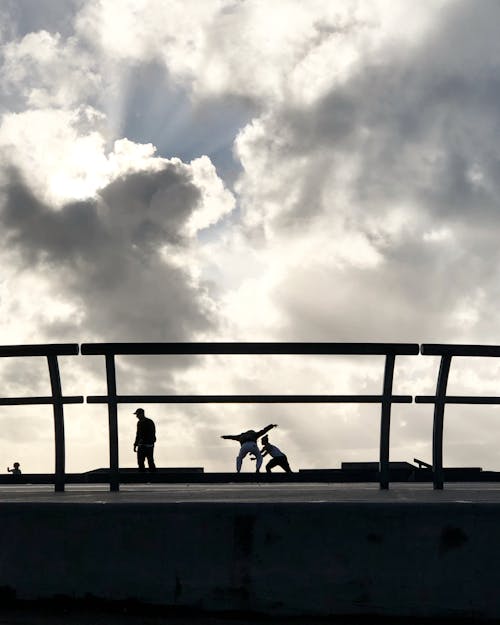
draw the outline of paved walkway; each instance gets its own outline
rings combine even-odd
[[[65,493],[55,493],[51,485],[16,485],[0,487],[0,502],[89,503],[111,504],[116,503],[167,503],[202,502],[206,503],[227,502],[257,503],[261,502],[298,503],[351,502],[364,503],[433,503],[446,502],[469,503],[500,503],[500,483],[450,483],[441,491],[434,491],[431,484],[393,484],[388,492],[379,490],[378,484],[320,484],[316,483],[292,484],[257,484],[156,484],[122,485],[119,493],[110,493],[106,485],[67,485]]]

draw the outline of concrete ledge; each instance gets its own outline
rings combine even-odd
[[[80,599],[88,594],[110,600],[133,599],[153,604],[192,608],[210,611],[252,611],[270,615],[364,615],[491,619],[500,618],[500,504],[420,503],[341,503],[145,503],[85,504],[3,503],[0,509],[0,585],[20,599],[45,599],[61,594]]]
[[[165,484],[188,483],[192,484],[261,483],[282,483],[286,484],[307,483],[378,483],[380,479],[378,469],[300,469],[290,474],[279,471],[270,473],[262,472],[258,474],[251,472],[211,472],[205,473],[202,467],[185,468],[159,468],[156,473],[142,472],[131,468],[119,469],[119,479],[121,484],[137,484],[144,483]],[[465,468],[444,468],[444,478],[446,483],[500,483],[500,472],[484,471],[480,468],[469,467]],[[433,483],[433,471],[426,469],[391,469],[390,474],[390,483]],[[55,484],[55,474],[25,473],[19,476],[8,474],[0,475],[0,485],[41,484]],[[108,468],[82,473],[69,473],[65,475],[65,484],[108,484],[110,479]]]

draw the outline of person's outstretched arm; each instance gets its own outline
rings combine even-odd
[[[221,438],[224,439],[239,441],[240,437],[240,435],[222,435]]]
[[[278,424],[270,424],[258,432],[257,433],[257,438],[259,438],[265,434],[272,429],[278,426],[276,425]]]

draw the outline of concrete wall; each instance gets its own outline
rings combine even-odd
[[[471,616],[500,619],[500,506],[492,504],[377,504],[369,503],[255,504],[221,503],[143,504],[5,503],[0,505],[0,586],[15,589],[19,598],[42,598],[60,594],[82,597],[87,593],[109,599],[132,598],[165,605],[188,606],[209,610],[252,610],[269,614],[365,614],[434,616]]]

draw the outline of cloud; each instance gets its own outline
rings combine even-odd
[[[500,56],[491,24],[499,8],[490,2],[480,15],[465,3],[455,3],[438,13],[432,27],[411,44],[396,40],[377,46],[374,56],[363,56],[341,81],[334,82],[313,101],[287,100],[277,103],[240,131],[235,149],[244,169],[236,186],[242,209],[242,219],[248,230],[264,235],[266,263],[260,284],[280,312],[277,332],[283,340],[288,338],[400,340],[476,340],[490,335],[485,320],[491,317],[488,301],[496,301],[498,256],[496,240],[498,181],[498,151],[494,140],[498,119],[495,70]],[[255,293],[260,290],[253,275],[249,277]],[[428,233],[447,232],[439,241]],[[482,32],[481,41],[470,33]]]
[[[29,32],[20,39],[13,39],[5,44],[2,51],[2,70],[4,90],[8,94],[18,96],[17,108],[22,104],[30,108],[46,108],[52,106],[60,108],[67,108],[79,103],[84,99],[90,101],[96,97],[101,81],[94,58],[74,37],[62,38],[60,34],[40,30],[36,32]]]
[[[189,86],[197,99],[230,94],[261,101],[262,106],[291,99],[309,100],[351,72],[353,66],[382,42],[396,38],[411,44],[431,27],[435,16],[451,0],[425,1],[412,8],[412,20],[407,20],[407,5],[378,0],[369,4],[355,0],[346,0],[334,4],[313,0],[305,4],[296,0],[285,0],[271,6],[266,1],[236,2],[229,0],[209,0],[201,5],[173,0],[166,2],[124,0],[120,2],[92,0],[85,4],[76,21],[76,29],[81,39],[91,41],[103,54],[124,62],[148,62],[161,59],[173,78]],[[402,19],[407,22],[404,31],[399,27]]]
[[[179,163],[165,163],[160,170],[129,173],[117,178],[101,189],[96,199],[70,203],[55,209],[37,198],[20,178],[12,175],[5,189],[5,200],[1,215],[4,249],[17,253],[23,267],[62,285],[70,301],[76,304],[84,317],[76,319],[72,334],[75,339],[83,335],[118,340],[185,340],[197,332],[207,330],[214,322],[203,285],[195,283],[186,270],[168,258],[170,253],[189,245],[183,229],[195,213],[202,219],[203,211],[196,213],[203,200],[202,192],[194,182],[188,166]]]
[[[495,27],[499,16],[497,3],[486,0],[479,11],[463,1],[377,2],[245,2],[213,1],[204,3],[90,0],[73,6],[75,22],[62,24],[60,12],[46,19],[15,18],[13,5],[9,5],[10,26],[3,31],[2,69],[9,92],[2,102],[0,149],[3,163],[17,168],[17,179],[3,167],[2,258],[5,270],[0,306],[4,336],[86,340],[326,340],[494,342],[497,335],[498,269],[498,72],[500,53]],[[376,420],[354,406],[306,413],[293,407],[269,409],[282,425],[281,441],[296,465],[326,464],[341,448],[344,460],[376,458]],[[340,378],[352,393],[374,382],[376,365],[344,378],[345,362],[331,369],[299,363],[284,371],[281,364],[249,359],[240,364],[190,362],[190,368],[169,366],[167,380],[150,373],[161,389],[214,388],[223,380],[230,392],[244,389],[260,393],[269,380],[295,389],[297,384],[332,386]],[[235,458],[212,443],[229,422],[242,426],[261,422],[261,408],[169,409],[173,427],[185,446],[170,454],[197,453],[206,445],[209,464],[219,468]],[[397,414],[395,428],[398,455],[409,458],[416,445],[429,460],[429,413],[415,406]],[[433,367],[415,359],[405,365],[401,383],[409,390],[434,387]],[[452,460],[466,457],[457,442],[469,430],[466,411],[455,413]],[[125,367],[134,389],[148,377],[143,362]],[[313,415],[320,427],[332,434],[332,446],[321,440],[306,418]],[[220,150],[224,169],[213,168]],[[471,367],[459,368],[465,380]]]
[[[5,113],[0,124],[0,152],[2,156],[4,173],[12,165],[22,173],[39,196],[53,205],[75,198],[82,199],[93,195],[98,188],[106,184],[112,174],[112,163],[108,163],[106,156],[106,141],[102,131],[102,114],[90,107],[85,106],[75,109],[28,109],[18,113]],[[143,156],[136,153],[136,160]]]

